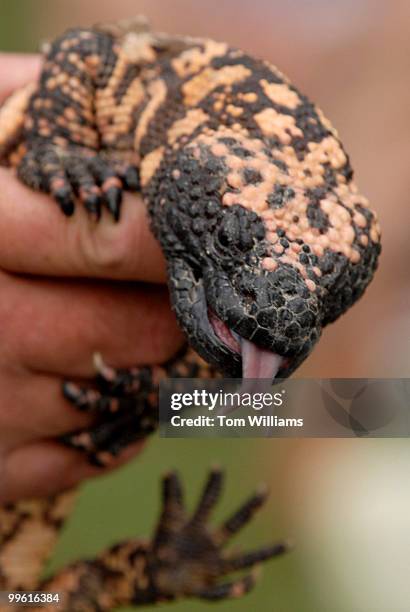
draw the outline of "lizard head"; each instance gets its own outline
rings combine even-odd
[[[225,208],[210,202],[206,204],[207,216],[192,219],[190,231],[183,231],[191,246],[179,256],[170,258],[169,276],[172,301],[179,321],[194,349],[209,362],[228,374],[237,377],[272,379],[289,375],[310,352],[321,333],[321,315],[317,297],[290,266],[279,267],[274,271],[265,270],[261,265],[267,249],[265,231],[261,218],[239,205]]]
[[[295,370],[310,353],[321,334],[323,326],[337,318],[361,295],[372,277],[380,248],[376,236],[373,214],[362,206],[359,214],[353,207],[353,197],[360,203],[360,196],[347,194],[345,204],[332,197],[330,187],[324,186],[320,194],[301,185],[286,170],[285,164],[269,157],[259,141],[223,135],[220,139],[202,137],[197,143],[180,150],[174,159],[167,159],[152,186],[156,193],[148,199],[155,202],[154,230],[161,242],[168,260],[171,297],[178,319],[192,346],[201,356],[227,374],[235,377],[264,378],[286,377]]]

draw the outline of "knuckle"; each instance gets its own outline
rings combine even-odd
[[[151,336],[152,340],[152,348],[156,358],[156,362],[162,364],[164,363],[173,357],[183,345],[185,340],[183,334],[177,326],[171,324],[168,328],[160,329]]]
[[[130,272],[136,257],[136,246],[138,243],[138,228],[131,228],[124,223],[112,224],[102,222],[93,232],[81,232],[81,241],[80,248],[87,267],[91,272],[103,275],[110,274],[117,276],[125,276]]]

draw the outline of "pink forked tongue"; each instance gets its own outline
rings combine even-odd
[[[271,383],[276,376],[283,362],[283,357],[275,353],[258,347],[250,341],[242,338],[241,341],[242,367],[242,379],[268,379]]]
[[[241,338],[242,370],[242,382],[238,391],[241,396],[245,393],[251,394],[270,391],[273,381],[285,360],[279,355],[270,351],[260,348],[248,340]],[[226,415],[236,410],[240,406],[226,406],[221,409],[219,414]]]

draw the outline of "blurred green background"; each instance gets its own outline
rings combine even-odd
[[[408,110],[410,101],[408,62],[410,50],[410,4],[405,0],[342,0],[292,0],[286,3],[275,0],[210,0],[204,4],[185,0],[116,0],[84,1],[0,0],[0,51],[31,51],[67,27],[109,21],[144,12],[159,30],[221,38],[274,62],[323,107],[337,127],[349,152],[361,186],[380,215],[383,234],[383,256],[374,282],[360,303],[329,331],[297,376],[338,377],[410,376],[410,287],[408,233],[410,210],[408,203],[408,162],[410,151]],[[216,609],[235,612],[254,610],[285,612],[399,612],[410,609],[409,561],[410,555],[410,493],[409,480],[410,450],[407,440],[168,440],[153,436],[142,455],[120,471],[85,485],[73,516],[58,545],[50,571],[76,558],[94,555],[98,550],[125,537],[151,534],[159,512],[159,476],[171,467],[181,470],[189,504],[193,506],[210,465],[218,463],[227,471],[226,491],[214,515],[216,523],[232,511],[262,482],[267,482],[273,492],[266,507],[233,543],[247,549],[285,536],[295,539],[296,549],[286,557],[268,564],[255,591],[244,599],[217,604]],[[191,601],[166,604],[167,609],[196,612],[208,610],[211,605]]]

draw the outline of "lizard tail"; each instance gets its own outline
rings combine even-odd
[[[0,506],[0,590],[32,590],[38,586],[44,566],[51,554],[60,531],[66,519],[71,512],[75,497],[75,491],[68,491],[53,497],[39,500],[27,500]]]

